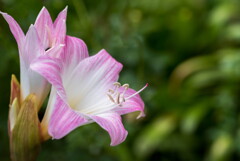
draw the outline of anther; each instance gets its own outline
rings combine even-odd
[[[113,83],[114,86],[120,87],[122,85],[118,82]]]
[[[127,90],[129,88],[129,84],[125,84],[121,87],[123,87]]]
[[[125,85],[121,86],[125,88],[123,92],[122,93],[123,102],[125,102],[124,95],[127,90],[128,90],[129,86],[129,84],[123,84]]]
[[[125,98],[124,95],[129,88],[129,84],[124,84],[121,86],[122,85],[118,82],[113,83],[114,87],[115,85],[114,89],[109,89],[107,95],[111,101],[112,102],[117,105],[120,106],[122,106],[122,103],[127,101],[129,99],[135,96],[145,89],[148,85],[147,83],[143,88],[131,95]],[[124,88],[123,91],[120,92],[118,91],[120,87],[123,87]]]
[[[109,90],[108,92],[112,94],[114,93],[114,90],[110,89]]]

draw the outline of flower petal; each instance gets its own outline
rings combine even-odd
[[[100,114],[95,116],[91,116],[92,119],[97,123],[104,129],[108,132],[111,138],[111,146],[113,146],[117,145],[121,143],[125,140],[128,133],[125,129],[122,123],[122,120],[119,114],[115,113],[103,113],[105,114]]]
[[[20,109],[18,101],[19,101],[18,98],[15,98],[12,103],[12,104],[9,105],[10,109],[9,110],[9,127],[11,133],[13,129],[17,119],[18,114]]]
[[[88,107],[92,107],[96,105],[96,103],[102,103],[95,109],[103,110],[107,110],[101,108],[103,103],[104,105],[109,104],[109,100],[107,97],[106,93],[112,84],[113,82],[117,81],[120,72],[122,68],[122,65],[109,55],[105,50],[101,50],[99,53],[94,56],[92,56],[81,61],[76,68],[72,71],[71,75],[64,75],[63,80],[64,85],[68,98],[69,103],[70,102],[71,106],[75,108],[80,111],[85,110],[85,111],[92,110]]]
[[[43,42],[44,49],[46,49],[50,47],[49,45],[51,40],[50,39],[50,35],[53,29],[53,23],[50,15],[48,11],[45,7],[43,7],[38,16],[36,20],[34,25],[36,28],[39,35],[41,35],[40,37],[42,44]]]
[[[34,71],[30,69],[22,68],[21,66],[21,88],[23,100],[30,94],[34,93],[37,96],[36,99],[38,107],[39,108],[40,108],[50,89],[50,86],[48,82],[40,75]]]
[[[68,79],[69,75],[79,63],[79,62],[85,58],[89,57],[88,52],[88,50],[86,44],[80,39],[74,37],[68,36],[66,36],[65,41],[65,46],[63,52],[61,56],[61,58],[64,64],[64,68],[63,77],[66,77],[64,78]]]
[[[53,47],[46,51],[46,55],[47,55],[53,58],[59,58],[57,59],[61,58],[61,53],[62,55],[63,47],[66,45],[62,44],[58,44],[60,45],[57,45]]]
[[[18,24],[11,16],[6,13],[2,12],[0,12],[0,15],[1,13],[7,22],[11,31],[15,38],[18,44],[18,47],[21,48],[22,48],[23,42],[25,37],[23,32],[19,25]]]
[[[139,94],[138,94],[133,97],[132,97],[124,102],[123,102],[121,106],[117,106],[114,110],[115,111],[119,114],[122,115],[133,112],[138,111],[140,111],[140,113],[138,117],[136,118],[139,118],[145,116],[144,111],[144,103]],[[125,93],[124,96],[126,98],[136,93],[136,91],[132,89],[129,88]],[[124,89],[122,86],[119,90],[119,92],[123,92],[124,90]]]
[[[64,42],[66,33],[66,24],[67,10],[68,6],[67,8],[66,6],[64,10],[60,12],[53,25],[54,25],[54,35],[56,38],[56,42],[54,43],[58,44],[62,44]]]
[[[57,92],[61,97],[62,99],[66,100],[66,96],[64,87],[63,87],[61,75],[62,69],[61,63],[62,63],[59,59],[55,58],[51,58],[51,57],[44,55],[46,56],[41,56],[34,61],[32,63],[30,66],[31,69],[37,72],[50,82],[57,90]]]
[[[29,28],[28,32],[27,32],[24,44],[24,49],[21,55],[25,64],[25,65],[29,67],[30,63],[36,58],[39,56],[44,54],[44,50],[41,42],[35,27],[32,24]]]
[[[62,60],[63,58],[64,64],[65,62],[67,67],[68,66],[70,65],[76,67],[80,61],[88,57],[89,57],[88,52],[88,50],[86,44],[82,40],[75,37],[67,36],[66,35],[65,42],[65,46],[63,55]]]
[[[36,30],[34,26],[32,25],[31,25],[26,35],[25,41],[24,43],[24,47],[21,54],[20,55],[21,73],[20,71],[21,77],[21,86],[23,97],[23,99],[27,97],[30,93],[35,93],[37,97],[38,104],[40,107],[42,102],[43,102],[47,95],[49,91],[49,85],[48,83],[42,76],[35,72],[30,69],[30,63],[39,56],[44,54],[44,50],[41,43]]]
[[[41,122],[41,132],[43,140],[48,140],[50,136],[49,137],[48,128],[50,119],[54,109],[54,104],[55,106],[57,96],[56,89],[52,86],[50,95],[48,101],[47,107],[45,111],[44,116]]]
[[[77,113],[73,110],[58,96],[57,95],[55,106],[54,104],[54,109],[52,114],[50,120],[48,131],[51,136],[56,139],[59,139],[63,137],[73,130],[74,129],[84,124],[88,123],[88,120],[86,119],[81,115]]]
[[[58,23],[62,21],[62,20],[66,20],[68,7],[67,5],[58,15],[55,21],[54,22],[54,27],[58,27],[56,26],[60,24]]]

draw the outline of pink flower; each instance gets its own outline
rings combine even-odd
[[[147,85],[139,91],[137,92],[132,89],[130,89],[128,84],[122,85],[122,86],[117,82],[122,65],[113,58],[104,50],[102,50],[96,55],[89,57],[86,45],[82,40],[71,37],[66,37],[66,40],[63,54],[60,59],[56,59],[46,56],[42,56],[31,64],[31,69],[39,73],[47,79],[53,86],[45,115],[41,125],[45,130],[48,129],[48,133],[55,139],[60,139],[79,126],[94,122],[95,122],[108,132],[111,138],[111,145],[114,146],[124,141],[127,135],[127,132],[122,124],[121,115],[136,111],[141,111],[139,117],[144,116],[144,104],[139,94]]]
[[[29,94],[36,94],[37,98],[39,108],[47,95],[49,91],[50,87],[49,83],[42,76],[35,72],[30,69],[30,63],[36,58],[42,55],[49,55],[53,57],[58,57],[64,42],[65,37],[66,33],[66,26],[65,22],[66,20],[67,8],[64,9],[58,16],[54,23],[53,23],[47,10],[44,6],[38,16],[35,22],[35,24],[30,26],[25,36],[22,30],[18,24],[11,16],[6,13],[0,12],[3,16],[9,25],[10,29],[16,40],[18,45],[20,61],[21,89],[21,97],[23,101]]]

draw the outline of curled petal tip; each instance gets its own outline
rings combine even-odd
[[[108,52],[104,49],[101,49],[99,53],[106,52],[106,53]]]
[[[46,7],[44,5],[43,7],[40,11],[36,20],[42,15],[46,14],[50,14],[49,13]]]
[[[44,11],[47,11],[48,12],[47,8],[44,6],[43,6],[40,12],[40,13]]]
[[[6,19],[12,16],[10,16],[10,15],[4,12],[1,12],[0,10],[0,14]]]
[[[31,24],[29,28],[35,28],[33,24]]]
[[[68,5],[66,5],[66,8],[65,6],[64,11],[67,11],[68,9]]]
[[[1,13],[4,17],[4,15],[9,15],[5,12],[0,11],[0,15]]]
[[[34,32],[36,32],[36,28],[32,23],[29,27],[28,31],[26,35],[31,34],[29,33],[33,32],[35,33],[33,34],[38,36],[38,34]],[[32,43],[33,43],[33,42],[32,41]]]
[[[110,146],[116,146],[120,144],[125,141],[126,138],[128,134],[128,131],[126,130],[125,129],[122,140],[120,141],[111,141]]]
[[[141,112],[137,117],[137,119],[140,119],[141,117],[145,117],[145,113],[143,112]]]

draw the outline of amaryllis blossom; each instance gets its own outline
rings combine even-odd
[[[111,145],[113,146],[119,144],[124,141],[128,133],[122,124],[121,115],[136,111],[140,111],[139,117],[144,116],[144,104],[139,94],[146,86],[137,92],[132,89],[130,89],[128,84],[121,85],[118,81],[119,73],[122,68],[122,64],[118,62],[113,58],[104,50],[102,50],[96,55],[89,57],[86,45],[79,39],[71,37],[66,38],[65,48],[61,59],[56,59],[44,56],[36,60],[31,66],[32,69],[38,72],[48,80],[53,86],[50,96],[48,106],[43,120],[42,125],[54,139],[60,139],[79,126],[94,122],[95,122],[108,132],[111,138]]]
[[[29,94],[35,94],[37,97],[38,107],[40,107],[43,101],[49,92],[50,86],[48,82],[42,76],[35,72],[30,69],[30,63],[36,58],[42,55],[49,55],[53,57],[58,57],[59,54],[63,45],[66,33],[66,23],[65,25],[66,20],[67,8],[64,9],[58,16],[54,23],[53,23],[48,11],[44,6],[38,16],[35,22],[35,24],[30,26],[25,36],[22,30],[18,24],[11,16],[6,13],[0,12],[3,16],[9,25],[10,29],[16,40],[18,45],[20,61],[21,88],[21,96],[23,101]]]

